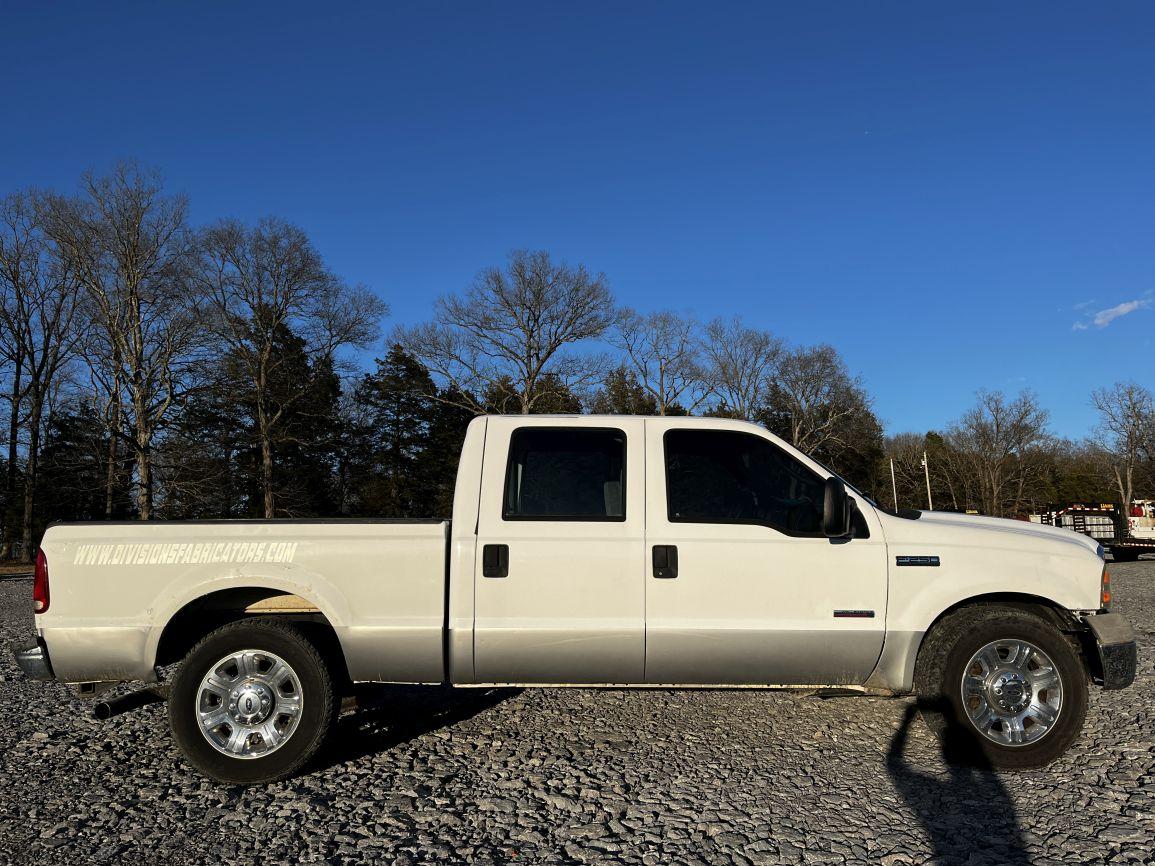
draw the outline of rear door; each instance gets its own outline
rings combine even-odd
[[[488,421],[482,477],[475,584],[475,671],[479,682],[570,683],[641,683],[644,675],[645,634],[644,421],[627,418],[593,426],[568,418],[493,417]]]
[[[825,475],[755,426],[736,431],[732,422],[647,419],[648,474],[647,683],[812,685],[860,684],[868,677],[880,654],[884,635],[887,582],[886,548],[871,506],[861,503],[864,514],[854,539],[828,539],[819,531]]]

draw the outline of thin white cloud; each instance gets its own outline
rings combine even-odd
[[[1134,312],[1151,306],[1153,302],[1151,293],[1147,293],[1144,297],[1124,302],[1097,312],[1088,320],[1076,321],[1071,330],[1078,331],[1086,330],[1093,326],[1101,329],[1106,327],[1115,320]]]
[[[1093,322],[1096,327],[1103,328],[1116,319],[1151,305],[1150,298],[1128,301],[1098,312],[1094,317]]]

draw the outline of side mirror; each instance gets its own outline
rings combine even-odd
[[[845,486],[839,478],[831,477],[826,480],[825,486],[822,528],[825,536],[831,538],[841,538],[849,535],[851,528],[851,502],[846,492]]]

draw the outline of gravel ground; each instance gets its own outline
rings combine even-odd
[[[952,769],[943,764],[934,738],[916,721],[909,725],[910,700],[858,697],[829,698],[764,691],[507,690],[486,692],[407,688],[375,690],[374,709],[343,717],[341,734],[319,767],[302,777],[262,789],[219,788],[189,771],[170,742],[163,705],[153,705],[101,723],[64,686],[25,682],[7,652],[0,661],[0,696],[8,721],[0,730],[0,863],[378,862],[402,864],[434,862],[823,863],[1151,863],[1155,846],[1155,560],[1112,567],[1117,608],[1134,622],[1141,645],[1138,681],[1129,691],[1109,693],[1093,690],[1085,735],[1065,757],[1048,769],[1011,775]],[[5,645],[31,635],[30,581],[0,580],[0,637]]]

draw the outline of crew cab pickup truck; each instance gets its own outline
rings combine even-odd
[[[1110,587],[1101,547],[1075,532],[1020,522],[933,512],[888,513],[822,466],[756,425],[725,419],[598,416],[490,416],[470,423],[460,458],[452,520],[276,520],[59,524],[44,533],[33,589],[37,642],[16,654],[27,675],[69,682],[90,693],[112,682],[166,680],[171,732],[190,762],[208,776],[233,784],[281,779],[304,765],[322,744],[352,683],[364,681],[480,685],[840,687],[919,696],[924,717],[940,735],[965,734],[999,767],[1044,765],[1066,751],[1082,729],[1090,684],[1122,689],[1135,678],[1136,648],[1131,627],[1110,607]]]

